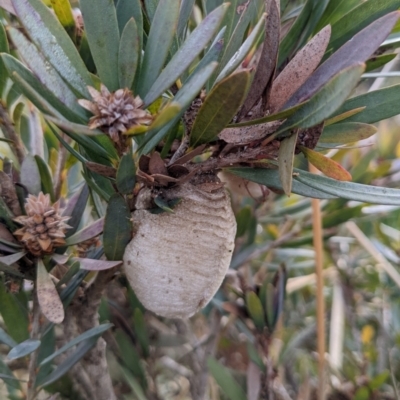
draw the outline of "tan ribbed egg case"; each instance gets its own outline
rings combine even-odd
[[[190,184],[185,185],[168,191],[168,198],[181,198],[181,202],[174,208],[174,213],[153,214],[143,209],[136,210],[133,214],[133,221],[136,232],[134,237],[127,247],[124,256],[124,268],[128,279],[137,296],[146,308],[161,316],[172,318],[188,318],[202,308],[210,301],[221,284],[229,266],[233,252],[236,229],[236,223],[227,192],[223,189],[210,193],[205,192]]]

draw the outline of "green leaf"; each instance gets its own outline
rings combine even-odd
[[[118,75],[118,55],[120,40],[116,11],[114,6],[114,2],[107,0],[80,0],[80,6],[85,24],[85,30],[88,40],[91,53],[99,76],[101,80],[110,91],[114,91],[119,88]]]
[[[0,53],[9,53],[9,47],[6,33],[3,25],[0,21]],[[2,97],[3,91],[4,91],[8,76],[8,74],[4,64],[1,58],[0,59],[0,100]]]
[[[294,127],[306,128],[314,126],[318,124],[331,115],[344,102],[358,82],[361,75],[364,69],[365,64],[350,67],[342,71],[335,76],[301,108],[289,117],[286,121],[280,128],[278,134]]]
[[[377,128],[372,125],[362,123],[348,122],[338,123],[325,127],[319,140],[319,143],[349,143],[354,142],[368,138],[373,135],[377,132]]]
[[[27,189],[29,193],[37,196],[41,190],[41,178],[39,168],[37,163],[35,159],[32,155],[27,155],[24,160],[21,167],[21,182]]]
[[[358,32],[381,17],[399,8],[400,4],[400,0],[375,0],[361,3],[360,5],[345,15],[332,25],[332,34],[329,48],[334,50],[337,49],[353,37]]]
[[[133,193],[133,190],[136,183],[136,170],[132,155],[128,153],[122,156],[117,172],[116,181],[117,188],[120,193],[125,194],[129,194]]]
[[[395,24],[399,16],[399,12],[393,12],[377,20],[358,33],[338,50],[326,61],[320,66],[306,82],[294,95],[284,107],[287,108],[292,106],[311,97],[315,93],[328,81],[339,72],[358,63],[365,62],[374,52],[388,35]]]
[[[362,387],[358,388],[354,395],[354,400],[369,400],[370,398],[370,392],[368,388],[364,386]]]
[[[8,266],[10,266],[15,263],[23,257],[26,253],[24,252],[18,252],[13,254],[5,256],[0,256],[0,263],[2,263]]]
[[[28,317],[26,312],[13,294],[7,293],[3,282],[1,282],[0,287],[0,312],[3,319],[9,335],[17,342],[21,342],[29,338],[28,327],[29,322]]]
[[[359,113],[365,109],[367,107],[363,106],[365,107],[360,107],[343,113],[332,117],[326,120],[325,121],[324,126],[326,127],[333,124],[337,123],[349,118],[354,115]]]
[[[152,22],[151,27],[147,41],[137,91],[142,99],[146,96],[150,88],[159,76],[168,55],[169,49],[176,31],[179,15],[180,0],[160,0]]]
[[[173,126],[175,126],[187,108],[200,92],[203,87],[212,74],[218,64],[214,62],[209,64],[197,73],[196,75],[192,75],[185,83],[175,96],[174,101],[181,106],[181,111],[165,126],[161,130],[149,131],[146,135],[146,139],[139,148],[141,154],[148,154],[160,142]]]
[[[10,360],[21,358],[32,353],[38,349],[42,341],[38,340],[32,339],[28,339],[23,342],[12,348],[6,357]]]
[[[69,0],[50,0],[53,9],[58,19],[69,35],[73,41],[75,38],[75,22],[72,11],[71,5]]]
[[[290,56],[290,54],[294,49],[308,20],[310,17],[314,1],[315,0],[307,0],[301,12],[287,34],[282,40],[280,44],[277,66],[280,67],[283,62]]]
[[[17,397],[17,394],[21,394],[22,389],[21,387],[20,380],[15,377],[12,372],[7,365],[3,360],[4,359],[0,358],[0,377],[4,382],[7,388],[7,391],[9,395],[8,398],[11,399],[13,395],[16,396],[15,399],[20,399],[20,397]]]
[[[41,259],[38,259],[37,264],[37,271],[36,284],[38,301],[42,312],[49,321],[56,324],[61,323],[64,319],[64,308],[54,283],[46,269],[45,265]]]
[[[54,114],[53,110],[57,111],[54,115],[61,114],[66,118],[72,121],[81,121],[81,118],[74,112],[67,108],[67,106],[60,100],[37,79],[23,64],[8,54],[2,53],[1,58],[10,75],[10,77],[19,87],[25,96],[31,101],[42,111],[48,114]],[[21,85],[21,78],[25,83],[25,85]],[[43,105],[43,100],[48,103]]]
[[[189,67],[211,39],[217,30],[226,11],[228,5],[224,3],[205,18],[184,43],[164,69],[157,79],[151,87],[144,100],[144,104],[151,104],[178,79]]]
[[[278,158],[279,172],[279,176],[284,192],[287,196],[290,196],[292,190],[293,172],[294,159],[295,155],[295,150],[297,142],[298,132],[295,133],[288,137],[282,140],[279,149]]]
[[[195,0],[182,0],[181,5],[179,18],[177,30],[177,35],[180,40],[186,32],[187,24],[191,14],[192,13]]]
[[[114,194],[110,199],[107,209],[104,226],[103,240],[104,250],[106,256],[108,260],[122,260],[126,245],[128,244],[132,237],[132,229],[131,216],[128,205],[122,196],[118,194]]]
[[[387,370],[386,370],[372,379],[371,379],[369,383],[368,384],[369,387],[372,391],[380,389],[390,377],[390,372]]]
[[[0,329],[0,342],[12,348],[18,345],[18,343],[12,338],[1,328]]]
[[[211,374],[214,378],[224,394],[231,400],[246,400],[246,395],[242,388],[234,378],[228,369],[220,364],[216,359],[210,356],[207,360],[207,365],[209,370]]]
[[[223,69],[218,76],[215,82],[216,83],[220,81],[230,75],[242,62],[251,49],[255,46],[262,32],[265,25],[265,13],[260,19],[257,24],[254,28],[251,33],[239,49],[230,60]]]
[[[194,147],[207,142],[214,140],[217,136],[233,118],[243,102],[245,98],[250,80],[250,71],[241,71],[231,75],[217,84],[208,95],[198,113],[194,122],[190,137],[190,145]]]
[[[360,0],[338,0],[334,1],[330,1],[324,12],[315,30],[318,31],[328,24],[332,25],[354,8],[360,4]]]
[[[10,36],[20,55],[25,63],[36,76],[41,83],[64,105],[64,108],[54,107],[58,108],[61,113],[64,113],[66,107],[76,115],[75,120],[79,121],[86,118],[86,112],[78,105],[76,96],[52,66],[39,52],[35,45],[28,41],[24,35],[18,30],[14,28],[10,28],[9,31]]]
[[[68,220],[68,224],[73,228],[68,229],[66,236],[67,238],[73,235],[77,230],[80,223],[82,219],[83,214],[86,208],[86,206],[89,196],[89,191],[87,185],[83,185],[82,189],[77,191],[73,196],[69,198],[66,206],[63,212],[63,216],[68,216],[72,217]]]
[[[374,91],[349,99],[336,111],[335,115],[339,115],[362,106],[366,108],[355,115],[349,117],[346,121],[349,122],[358,122],[370,124],[397,115],[399,112],[398,104],[400,103],[400,84],[392,86],[386,88]]]
[[[243,167],[244,168],[239,167],[235,168],[231,168],[227,169],[227,171],[245,179],[276,189],[283,190],[282,185],[279,178],[278,170],[274,169],[255,168]],[[296,180],[292,181],[292,192],[306,197],[325,199],[329,199],[338,197],[340,196],[334,195],[330,195],[324,191],[319,188],[312,188]]]
[[[130,371],[122,367],[121,366],[121,370],[125,379],[125,380],[132,390],[138,400],[147,400],[147,398],[140,384],[137,380],[131,373]]]
[[[373,186],[350,182],[337,181],[333,179],[309,173],[305,171],[294,169],[299,174],[294,177],[295,180],[315,189],[319,190],[336,197],[357,201],[377,204],[396,205],[400,205],[400,189],[395,189]]]
[[[82,95],[89,98],[86,85],[93,85],[91,78],[76,48],[67,33],[54,15],[41,0],[12,0],[14,8],[30,37],[41,50],[47,59],[54,67],[69,85]]]
[[[56,200],[54,192],[53,183],[48,164],[43,160],[40,156],[36,155],[35,158],[39,170],[41,182],[41,189],[43,193],[48,194],[49,194],[52,202],[55,202]]]
[[[246,294],[246,307],[249,313],[251,318],[255,325],[257,329],[261,332],[263,331],[266,324],[264,316],[264,310],[260,300],[257,296],[255,292],[249,290]]]
[[[94,336],[81,342],[72,354],[67,357],[64,361],[59,364],[55,370],[45,377],[40,380],[36,380],[36,387],[43,387],[49,385],[54,382],[60,379],[64,375],[70,371],[72,367],[92,349],[95,345],[98,339],[98,336]]]
[[[121,35],[126,25],[132,17],[135,21],[139,38],[139,45],[141,50],[143,42],[143,18],[140,0],[119,0],[116,7],[117,18],[118,22],[119,30]]]
[[[126,25],[121,35],[120,46],[119,44],[118,63],[119,85],[122,88],[131,88],[133,84],[137,67],[140,57],[139,50],[140,52],[140,39],[135,21],[132,17]]]
[[[150,353],[149,352],[149,339],[148,334],[146,328],[144,317],[142,311],[138,308],[136,308],[134,312],[134,329],[143,352],[144,357],[148,357]]]
[[[393,60],[396,56],[396,54],[383,54],[385,55],[376,56],[369,59],[366,63],[366,68],[365,72],[368,73],[366,72],[372,71],[388,63]]]
[[[316,151],[300,146],[301,150],[310,163],[327,176],[333,179],[344,181],[351,181],[352,178],[350,173],[341,166],[340,164],[333,160]]]
[[[72,347],[80,343],[85,340],[96,337],[96,339],[102,335],[102,334],[114,325],[110,323],[105,323],[90,329],[87,331],[74,338],[59,349],[55,352],[49,356],[42,360],[39,366],[42,366],[50,362],[63,353]]]

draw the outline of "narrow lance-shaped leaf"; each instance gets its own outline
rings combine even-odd
[[[4,64],[7,69],[11,79],[17,84],[22,92],[38,109],[47,114],[59,116],[61,118],[62,115],[72,121],[79,121],[80,119],[75,112],[71,111],[61,100],[57,98],[55,94],[44,86],[23,64],[10,55],[2,53],[1,57]]]
[[[152,22],[151,27],[147,41],[141,71],[140,78],[138,84],[138,93],[143,99],[153,84],[158,77],[163,67],[168,54],[171,43],[175,34],[179,16],[179,12],[180,0],[160,0]]]
[[[348,41],[358,32],[369,24],[388,13],[394,11],[400,7],[400,0],[375,0],[371,2],[363,2],[357,7],[352,10],[341,18],[334,24],[332,26],[332,35],[329,47],[335,49],[336,49]]]
[[[357,201],[375,204],[400,205],[400,189],[394,189],[361,184],[352,182],[339,181],[326,177],[309,173],[302,170],[295,169],[294,171],[299,173],[294,178],[294,180],[302,183],[312,188],[319,190],[336,197]]]
[[[9,47],[6,33],[3,25],[0,21],[0,53],[8,53],[9,51]],[[6,84],[7,78],[7,71],[0,57],[0,98],[1,98]]]
[[[265,13],[260,19],[255,27],[243,44],[239,49],[233,56],[218,76],[215,83],[220,81],[231,74],[240,64],[244,59],[249,52],[256,44],[258,39],[262,32],[264,26],[264,22],[266,17]]]
[[[351,181],[352,178],[350,173],[343,168],[340,164],[330,158],[326,157],[322,154],[310,149],[304,147],[300,147],[301,150],[310,163],[327,176],[333,179],[341,181]]]
[[[10,266],[15,263],[23,257],[26,253],[24,252],[19,252],[9,255],[0,257],[0,263],[6,264],[6,265]]]
[[[135,21],[132,17],[126,25],[121,35],[121,38],[119,46],[118,61],[118,66],[119,86],[122,88],[131,88],[133,84],[140,56],[139,52],[140,50],[140,39]]]
[[[289,31],[283,39],[280,45],[278,61],[277,65],[280,67],[283,62],[287,59],[296,46],[303,30],[307,22],[310,17],[313,6],[314,0],[307,0],[299,15],[294,23],[291,27]]]
[[[325,127],[342,121],[351,117],[352,116],[357,114],[363,111],[366,107],[365,106],[363,107],[359,107],[355,109],[342,113],[325,120],[324,125]],[[347,102],[343,103],[346,104]]]
[[[364,69],[365,64],[350,67],[341,72],[334,77],[315,95],[302,107],[290,117],[286,121],[280,128],[278,132],[282,132],[295,126],[302,128],[307,128],[318,124],[328,117],[344,102],[358,82],[361,75]]]
[[[146,139],[139,148],[141,154],[148,154],[164,137],[174,125],[178,122],[180,117],[184,114],[184,112],[194,99],[197,96],[208,80],[217,66],[217,62],[212,62],[187,80],[184,85],[175,96],[174,101],[178,103],[182,108],[175,118],[174,118],[164,127],[160,130],[150,131],[146,134]]]
[[[206,98],[194,122],[190,137],[190,143],[193,147],[210,141],[216,138],[226,125],[232,120],[245,97],[250,79],[250,75],[249,71],[240,71],[219,82],[213,89]]]
[[[27,340],[19,344],[11,349],[7,356],[8,359],[11,360],[18,359],[30,354],[39,348],[40,344],[41,344],[40,340],[31,339],[27,339]]]
[[[90,225],[85,227],[79,231],[70,236],[66,239],[66,244],[69,246],[77,244],[93,238],[99,235],[103,232],[104,222],[104,218],[100,218]]]
[[[296,146],[297,141],[298,131],[290,136],[282,140],[279,148],[278,159],[279,171],[279,175],[282,185],[284,191],[287,196],[290,196],[292,190],[293,170],[294,158],[295,154],[294,154]]]
[[[365,108],[358,113],[348,116],[346,122],[359,122],[371,124],[390,117],[397,115],[399,111],[398,105],[400,101],[400,85],[394,85],[389,87],[374,91],[358,96],[352,98],[348,100],[336,111],[335,115],[339,116],[345,113],[348,115],[348,113],[355,109],[359,109],[361,106]]]
[[[220,364],[217,360],[212,357],[208,357],[207,361],[207,365],[210,372],[218,384],[221,388],[222,392],[231,400],[246,400],[246,395],[239,384],[233,377],[227,368]]]
[[[46,317],[49,321],[57,324],[62,322],[64,319],[64,308],[57,291],[55,285],[46,269],[45,265],[40,258],[37,262],[37,275],[36,284],[38,301],[42,312]]]
[[[373,135],[377,132],[377,128],[375,126],[368,124],[349,122],[344,122],[331,125],[325,127],[321,136],[318,143],[348,143],[355,142],[361,140],[366,139]]]
[[[267,16],[265,22],[265,37],[259,61],[258,62],[253,80],[246,99],[240,112],[239,119],[248,113],[261,97],[268,87],[270,88],[274,77],[279,46],[280,36],[280,14],[278,6],[279,2],[276,0],[265,1]]]
[[[80,0],[80,6],[85,23],[85,30],[89,44],[90,50],[99,76],[101,80],[111,92],[119,88],[118,75],[118,55],[120,38],[115,8],[114,3],[108,0]]]
[[[99,336],[94,336],[80,343],[72,354],[69,355],[64,361],[59,364],[55,370],[41,380],[36,381],[36,386],[41,387],[49,385],[59,379],[64,375],[69,372],[74,365],[82,358],[84,357],[86,353],[92,349],[95,345],[97,341]]]
[[[115,194],[110,198],[105,219],[103,236],[104,250],[106,256],[108,260],[122,260],[126,245],[128,244],[132,237],[132,230],[131,215],[127,203],[121,195]]]
[[[400,12],[393,12],[381,18],[380,18],[358,33],[349,41],[334,53],[328,60],[323,63],[305,83],[292,97],[285,105],[286,109],[310,97],[315,93],[330,79],[336,74],[344,69],[357,63],[364,62],[371,56],[389,34],[399,17]]]
[[[252,320],[259,331],[262,332],[266,324],[264,316],[264,310],[259,298],[257,296],[255,292],[249,291],[246,295],[246,307],[249,313]]]
[[[150,104],[154,101],[180,77],[189,67],[195,59],[205,47],[214,35],[217,30],[229,4],[224,3],[205,18],[184,43],[171,60],[151,87],[144,100],[144,104]]]
[[[29,35],[42,51],[45,56],[65,80],[75,89],[84,96],[89,96],[86,85],[92,85],[92,81],[88,72],[76,48],[67,33],[57,19],[43,2],[39,0],[12,0],[14,8]]]
[[[98,337],[109,329],[114,325],[110,323],[105,323],[90,329],[76,337],[63,346],[58,350],[52,354],[41,361],[40,366],[42,366],[50,362],[63,353],[72,347],[82,342],[83,341],[93,337]]]
[[[85,270],[92,271],[97,271],[106,270],[112,268],[113,268],[122,264],[122,261],[112,261],[102,260],[83,258],[74,257],[72,261],[78,261],[80,264],[80,268]]]
[[[295,56],[283,70],[274,81],[271,90],[269,107],[271,114],[281,109],[290,98],[304,83],[308,79],[319,64],[323,57],[326,49],[329,42],[331,30],[330,25],[328,25],[310,40]]]
[[[41,181],[41,188],[43,193],[48,194],[49,194],[52,202],[55,202],[56,200],[54,192],[53,183],[48,164],[39,156],[35,154],[35,159],[39,170]]]
[[[117,172],[116,183],[118,191],[123,194],[128,194],[132,193],[136,182],[136,170],[132,155],[128,153],[124,155],[121,159]]]
[[[254,168],[244,167],[243,168],[237,167],[235,168],[229,168],[228,171],[242,178],[270,187],[281,190],[283,190],[279,175],[278,170],[274,169]],[[337,195],[332,195],[327,193],[319,188],[311,187],[298,181],[295,179],[292,183],[292,192],[307,197],[325,199],[330,199],[340,197]]]
[[[21,182],[27,189],[29,193],[34,195],[38,195],[41,190],[41,181],[40,172],[36,161],[34,157],[29,154],[24,160],[21,167]]]

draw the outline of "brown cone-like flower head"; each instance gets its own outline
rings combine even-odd
[[[21,215],[14,220],[24,226],[13,233],[24,245],[29,252],[37,257],[52,253],[54,248],[65,245],[65,230],[71,227],[65,223],[71,217],[62,217],[59,207],[59,201],[51,205],[50,195],[40,192],[38,196],[29,195],[25,207],[27,215]]]
[[[106,132],[119,147],[123,141],[121,135],[135,125],[148,125],[152,120],[151,114],[147,111],[142,109],[144,103],[139,96],[134,97],[131,91],[127,88],[118,90],[112,93],[102,84],[100,92],[89,86],[88,89],[93,100],[92,102],[84,99],[77,100],[80,105],[94,114],[89,121],[89,129],[99,128]]]

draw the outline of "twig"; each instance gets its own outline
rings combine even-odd
[[[318,400],[324,400],[325,396],[325,391],[324,389],[325,383],[325,308],[323,291],[324,287],[323,274],[323,244],[322,221],[319,199],[312,199],[313,221],[313,239],[316,256],[316,261],[317,295],[317,334],[319,362],[318,377],[319,377],[318,386]],[[310,164],[310,172],[314,173],[318,173],[318,170]]]
[[[27,400],[35,400],[37,393],[35,386],[37,371],[36,372],[37,366],[38,350],[34,351],[30,358],[28,369],[28,374],[29,378],[27,388]],[[33,290],[32,324],[32,327],[30,337],[31,339],[35,340],[39,338],[40,330],[40,307],[38,301],[36,290],[36,284]]]
[[[16,156],[20,164],[23,162],[25,154],[24,152],[24,148],[21,141],[19,137],[15,131],[12,121],[11,121],[5,106],[0,99],[0,125],[2,126],[2,130],[6,138],[13,142],[9,144],[13,149]]]

